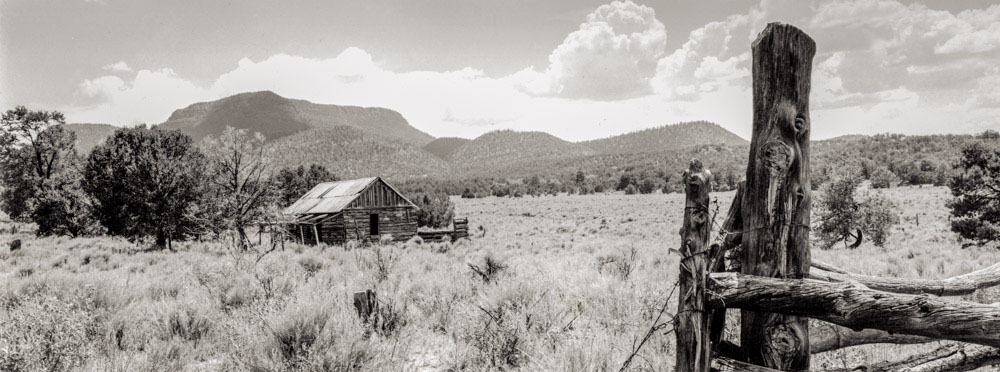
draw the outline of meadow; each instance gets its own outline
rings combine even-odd
[[[678,257],[668,249],[680,247],[678,232],[683,210],[683,194],[648,195],[595,194],[513,198],[455,199],[457,217],[469,217],[471,238],[457,241],[335,246],[306,246],[293,243],[266,255],[238,252],[219,242],[185,242],[174,244],[176,251],[146,251],[117,238],[37,238],[22,226],[15,232],[6,226],[0,240],[0,370],[171,371],[304,371],[399,370],[408,371],[511,370],[593,371],[618,370],[668,302],[660,326],[630,365],[635,370],[670,371],[673,364],[673,337],[668,319],[675,306]],[[883,276],[941,278],[976,270],[1000,260],[997,246],[963,248],[948,226],[948,189],[937,187],[901,187],[882,191],[904,211],[885,248],[866,243],[853,250],[840,245],[831,250],[813,249],[813,257],[858,273]],[[814,355],[813,367],[834,368],[897,359],[938,346],[934,345],[868,345]],[[352,293],[373,289],[381,303],[376,324],[362,322],[352,305]],[[720,224],[734,193],[714,193]],[[1000,291],[991,288],[965,298],[990,303],[1000,301]],[[13,238],[25,241],[21,250],[9,252],[6,247]]]

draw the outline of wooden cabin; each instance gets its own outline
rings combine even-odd
[[[379,177],[323,183],[317,185],[282,212],[294,220],[289,227],[291,235],[308,244],[341,244],[350,240],[379,240],[390,234],[394,240],[405,241],[417,234],[417,221],[414,212],[419,208],[394,188]]]

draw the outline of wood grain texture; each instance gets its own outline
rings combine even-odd
[[[916,344],[934,342],[939,340],[932,338],[921,336],[891,333],[886,331],[874,329],[867,329],[856,331],[845,327],[823,322],[815,321],[810,324],[810,352],[814,354],[855,346],[871,344]]]
[[[873,289],[894,293],[913,294],[931,294],[939,296],[956,296],[970,294],[980,289],[1000,286],[1000,262],[988,267],[969,273],[945,279],[898,278],[886,277],[879,277],[856,274],[837,269],[837,271],[825,271],[811,272],[808,278],[833,282],[856,282]]]
[[[857,330],[876,329],[889,332],[973,343],[1000,348],[1000,306],[948,299],[927,295],[896,294],[875,290],[849,283],[833,283],[807,279],[790,279],[772,278],[731,273],[710,273],[709,288],[709,300],[712,305],[760,311],[769,311],[812,318]]]
[[[708,242],[712,226],[709,208],[711,185],[711,175],[698,159],[693,159],[683,177],[685,185],[685,207],[682,227],[680,232],[682,245],[680,249],[681,255],[679,274],[678,309],[676,313],[675,335],[677,348],[675,370],[679,372],[708,372],[711,365],[711,353],[709,339],[709,319],[706,304],[705,291],[710,259]]]
[[[730,260],[730,254],[734,252],[733,248],[739,245],[742,238],[742,220],[741,207],[745,185],[745,181],[740,181],[737,186],[737,190],[722,226],[722,242],[718,244],[713,244],[711,248],[711,272],[722,272],[727,271],[727,260],[734,267],[729,270],[739,271],[739,260]],[[725,329],[726,309],[710,309],[710,340],[713,345],[720,343]]]
[[[810,211],[809,150],[809,99],[812,63],[816,47],[814,41],[802,31],[791,25],[770,23],[752,44],[753,106],[753,126],[746,180],[746,188],[741,208],[743,226],[741,257],[741,273],[766,277],[803,278],[808,275],[810,264],[809,235]],[[741,311],[741,345],[748,362],[767,367],[792,371],[808,371],[810,359],[807,321],[792,315],[777,314],[760,307]]]

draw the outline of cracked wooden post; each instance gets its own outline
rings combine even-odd
[[[808,35],[790,24],[770,23],[752,44],[753,108],[753,127],[742,212],[744,230],[740,260],[742,273],[767,277],[802,278],[808,274],[810,263],[809,238],[810,207],[809,158],[809,99],[812,59],[815,53],[815,43]],[[741,349],[749,363],[787,371],[809,370],[810,359],[807,318],[756,311],[741,311]]]
[[[698,159],[693,159],[684,175],[685,190],[686,198],[683,223],[681,230],[680,267],[678,276],[679,286],[675,331],[677,349],[675,371],[682,372],[709,372],[711,365],[711,353],[709,345],[709,319],[707,310],[705,293],[709,260],[709,247],[708,242],[711,229],[711,218],[709,212],[709,195],[711,191],[711,174]]]

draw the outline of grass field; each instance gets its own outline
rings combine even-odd
[[[499,370],[616,371],[655,320],[676,280],[678,260],[667,248],[678,248],[683,195],[613,195],[456,199],[456,215],[469,218],[472,238],[452,243],[408,243],[369,247],[320,247],[291,244],[258,260],[256,255],[235,253],[220,243],[180,243],[176,252],[142,252],[126,241],[108,238],[34,238],[26,232],[0,234],[0,370],[193,371]],[[962,247],[947,225],[947,189],[906,187],[883,191],[906,211],[884,249],[867,243],[856,249],[813,250],[814,257],[862,274],[907,277],[942,278],[978,269],[1000,260],[996,247]],[[934,345],[898,346],[873,345],[814,355],[814,367],[835,367],[870,363],[931,349]],[[631,365],[638,370],[671,371],[673,362],[673,336],[668,326],[656,332]],[[373,288],[382,304],[377,327],[361,323],[352,305],[352,293]],[[469,264],[485,269],[487,260],[503,266],[487,280],[471,271]],[[980,302],[1000,302],[1000,293],[994,288],[967,297]],[[733,194],[715,193],[722,220]],[[7,242],[17,237],[25,241],[21,251],[7,252]]]

